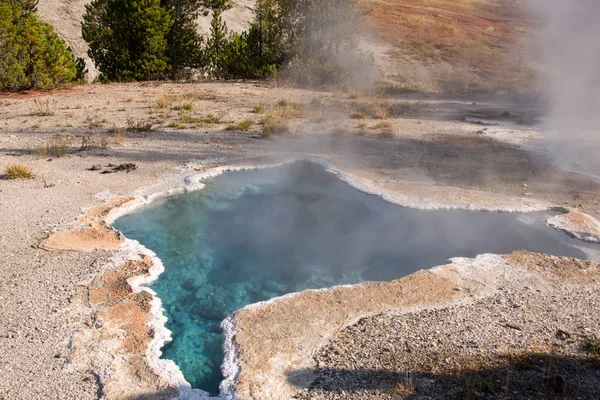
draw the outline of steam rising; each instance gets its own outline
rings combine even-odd
[[[536,43],[537,50],[541,52],[542,63],[546,69],[541,86],[549,100],[548,132],[545,144],[563,166],[585,172],[600,173],[600,163],[595,158],[600,142],[600,23],[600,2],[596,0],[528,0],[531,9],[541,22]]]

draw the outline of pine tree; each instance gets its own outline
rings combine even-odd
[[[232,7],[227,0],[212,0],[209,5],[211,8],[213,16],[211,22],[210,34],[205,51],[206,55],[207,66],[216,77],[219,78],[223,77],[227,62],[226,55],[226,49],[228,45],[228,41],[229,37],[228,33],[228,29],[222,18],[222,13]]]
[[[65,44],[56,34],[49,24],[39,21],[35,14],[36,2],[27,0],[0,0],[0,90],[15,90],[31,88],[49,88],[76,80],[77,71],[73,57]]]
[[[206,11],[204,2],[200,0],[162,0],[162,4],[171,15],[172,25],[167,36],[167,45],[166,56],[168,57],[171,69],[171,77],[177,79],[182,76],[186,68],[199,67],[202,63],[202,54],[201,47],[203,41],[197,30],[196,21],[200,14],[205,15]]]
[[[89,55],[96,64],[104,79],[120,81],[163,79],[169,72],[169,61],[166,54],[167,46],[167,36],[172,24],[171,17],[168,11],[160,5],[160,0],[95,0],[87,6],[82,25],[82,36],[89,46]]]
[[[361,16],[356,4],[358,0],[258,0],[255,9],[255,18],[249,29],[243,36],[248,43],[246,59],[254,65],[253,71],[271,71],[274,67],[286,69],[298,82],[317,85],[345,80],[351,75],[346,66],[359,67],[367,66],[365,58],[358,48],[358,35],[361,24]]]

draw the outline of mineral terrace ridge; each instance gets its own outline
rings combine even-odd
[[[34,94],[2,95],[1,163],[26,162],[39,174],[32,181],[0,181],[0,203],[11,210],[1,214],[0,347],[0,398],[167,398],[199,395],[188,388],[172,362],[157,359],[160,344],[167,336],[159,302],[145,286],[163,269],[159,259],[111,229],[109,224],[121,214],[161,196],[202,188],[200,177],[242,167],[272,165],[299,157],[323,161],[355,187],[403,205],[422,208],[455,208],[506,211],[529,211],[554,208],[573,212],[551,224],[593,242],[598,240],[599,183],[582,175],[556,168],[532,140],[543,133],[533,125],[482,125],[469,122],[463,117],[484,112],[495,116],[506,110],[519,117],[537,113],[536,103],[507,96],[484,96],[396,98],[389,101],[409,111],[394,119],[395,135],[330,133],[336,125],[356,129],[344,106],[348,101],[340,94],[273,88],[260,84],[209,84],[173,84],[84,86],[34,97],[57,101],[57,113],[39,119],[35,129],[23,129],[25,110],[32,109]],[[437,371],[415,364],[411,357],[429,360],[429,368],[442,353],[448,365],[462,365],[465,359],[531,351],[593,360],[583,347],[585,337],[599,332],[600,269],[597,263],[521,252],[506,255],[482,255],[474,259],[462,259],[388,283],[372,283],[299,293],[241,309],[228,318],[226,397],[272,399],[295,398],[401,398],[411,385],[433,397],[447,389],[426,378]],[[163,96],[192,96],[195,110],[209,109],[223,121],[194,131],[176,131],[159,125],[149,133],[129,133],[124,144],[69,153],[63,158],[39,158],[33,150],[48,137],[59,132],[76,136],[92,112],[108,125],[121,125],[126,117],[142,118],[147,104]],[[332,121],[320,122],[306,116],[293,120],[290,133],[267,140],[255,139],[252,133],[225,130],[227,124],[253,115],[249,105],[285,99],[308,105],[314,99],[340,106]],[[599,377],[592,373],[576,388],[584,399],[598,397]],[[136,171],[105,174],[88,170],[94,165],[132,163],[138,164]],[[403,361],[416,369],[409,381],[392,374]],[[561,391],[574,390],[568,375],[553,378]],[[126,108],[125,114],[112,111],[113,107]],[[62,126],[64,118],[72,119],[71,126]]]

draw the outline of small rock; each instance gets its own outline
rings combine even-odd
[[[558,329],[555,336],[558,339],[563,341],[569,339],[571,336],[571,334],[567,332],[560,329]]]
[[[504,325],[506,326],[504,327],[512,329],[519,331],[522,331],[522,328],[520,326],[513,324],[508,323]]]
[[[88,170],[93,171],[97,171],[102,169],[101,165],[94,165]]]
[[[136,170],[138,168],[136,164],[130,163],[124,163],[112,169],[115,171],[124,171],[128,172]]]
[[[505,111],[501,113],[501,117],[506,118],[510,117],[513,115],[510,113],[511,112]]]

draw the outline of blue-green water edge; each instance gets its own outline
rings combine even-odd
[[[163,357],[175,361],[192,386],[216,394],[222,377],[220,367],[223,357],[220,323],[228,314],[249,304],[305,289],[373,281],[387,281],[405,276],[418,270],[442,264],[452,257],[470,257],[484,253],[507,253],[521,249],[586,259],[586,254],[573,246],[577,241],[545,225],[545,221],[552,213],[510,214],[458,211],[422,211],[400,207],[355,190],[316,163],[298,162],[275,168],[227,173],[207,181],[206,189],[157,201],[150,206],[118,219],[113,225],[127,237],[136,240],[156,253],[165,266],[165,271],[152,287],[162,300],[173,340],[163,348]]]

